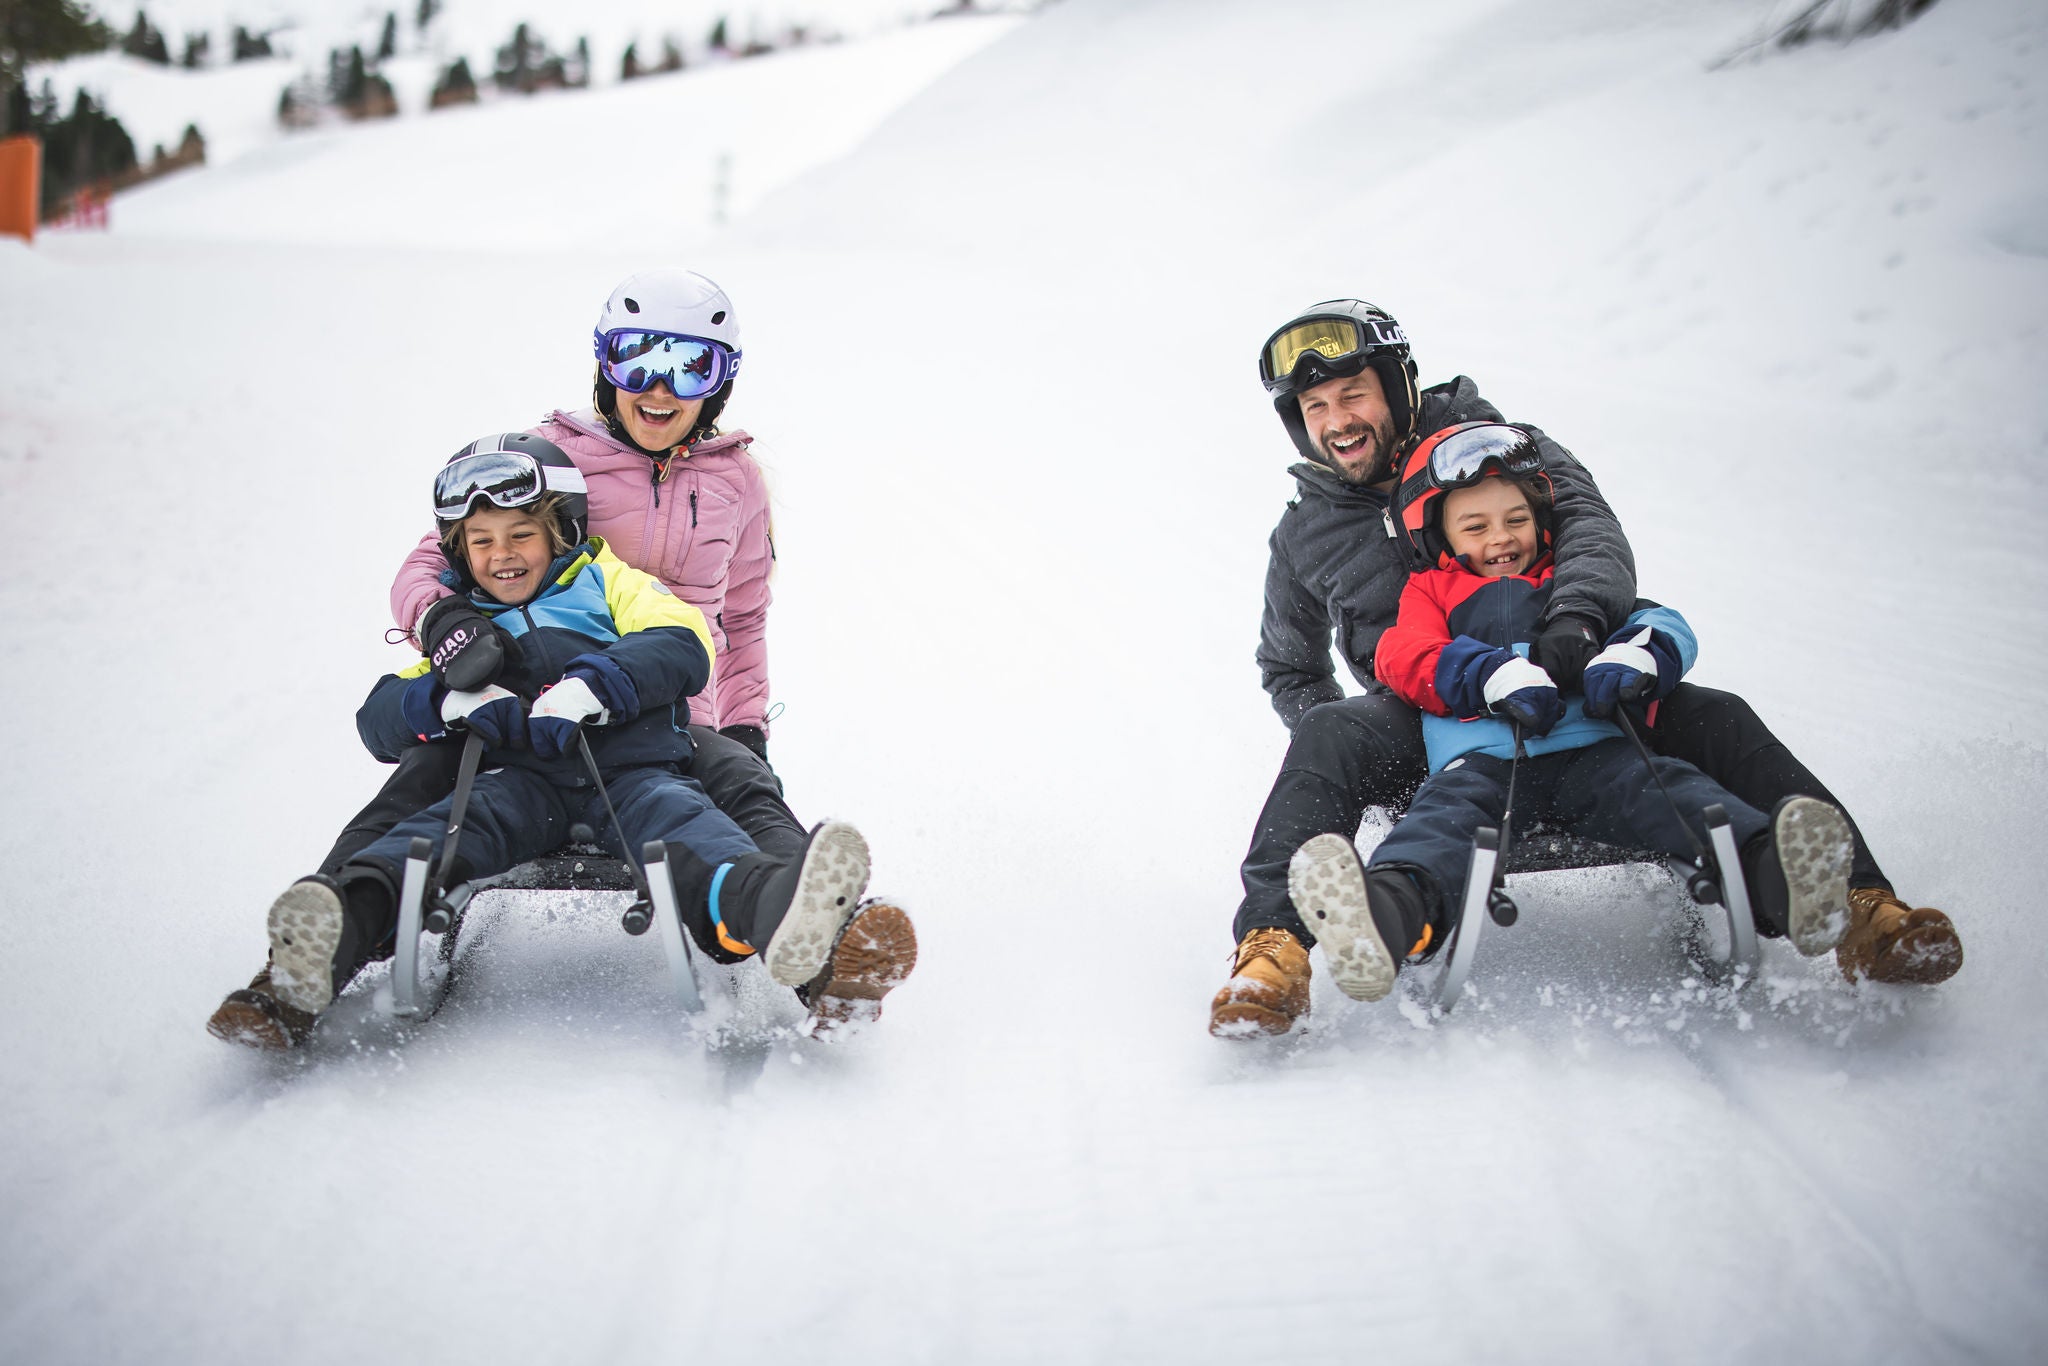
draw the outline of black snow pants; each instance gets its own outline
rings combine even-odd
[[[1302,716],[1258,822],[1241,873],[1245,893],[1233,929],[1239,939],[1254,928],[1278,925],[1309,944],[1314,942],[1288,899],[1287,868],[1295,849],[1316,834],[1334,832],[1353,839],[1368,807],[1378,806],[1399,814],[1428,775],[1418,711],[1390,693],[1377,690],[1316,706]],[[1688,762],[1749,806],[1767,812],[1785,795],[1807,795],[1830,802],[1848,817],[1855,846],[1849,885],[1890,888],[1851,813],[1768,729],[1741,696],[1682,682],[1662,702],[1646,740],[1657,753]]]
[[[1710,839],[1702,811],[1716,802],[1726,809],[1738,849],[1769,827],[1767,815],[1734,796],[1690,764],[1660,755],[1654,757],[1670,800],[1651,778],[1634,746],[1619,736],[1584,747],[1522,758],[1515,779],[1516,826],[1525,829],[1538,825],[1628,848],[1689,857]],[[1484,825],[1498,827],[1507,803],[1511,761],[1473,753],[1453,761],[1422,784],[1401,820],[1371,854],[1370,867],[1398,866],[1420,873],[1433,924],[1444,930],[1465,894],[1475,831]]]
[[[708,727],[688,727],[695,751],[688,770],[716,807],[730,817],[764,852],[794,857],[803,848],[806,832],[783,800],[781,784],[767,764],[745,746]],[[455,744],[427,744],[410,747],[377,796],[351,820],[319,868],[331,876],[354,854],[368,847],[400,822],[449,796],[454,788],[461,747]],[[592,824],[602,839],[609,836],[607,819]]]

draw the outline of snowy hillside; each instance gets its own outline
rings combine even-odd
[[[2048,1118],[2034,905],[2048,877],[2048,572],[2034,546],[2048,443],[2048,15],[2026,0],[1946,0],[1901,33],[1709,69],[1757,31],[1761,0],[1274,0],[1264,5],[1062,0],[1031,16],[934,25],[678,77],[269,142],[116,200],[113,231],[0,243],[0,483],[17,540],[0,598],[3,789],[0,1053],[0,1359],[29,1362],[470,1360],[972,1362],[1680,1361],[2030,1362],[2048,1355],[2048,1179],[2033,1152]],[[1429,380],[1467,372],[1513,418],[1542,424],[1593,469],[1634,539],[1644,592],[1681,607],[1700,632],[1699,682],[1739,690],[1853,808],[1901,891],[1955,915],[1969,959],[1940,989],[1858,988],[1775,945],[1764,981],[1737,999],[1700,988],[1672,952],[1673,893],[1644,869],[1524,879],[1521,924],[1490,942],[1472,1006],[1445,1020],[1343,1000],[1320,975],[1310,1027],[1276,1046],[1225,1046],[1202,1031],[1228,952],[1238,861],[1285,744],[1252,665],[1266,536],[1291,491],[1289,446],[1253,376],[1258,341],[1307,301],[1356,292],[1399,316]],[[876,1030],[840,1049],[790,1039],[794,1004],[750,984],[714,1048],[670,1008],[656,945],[620,935],[612,907],[505,902],[480,914],[464,980],[443,1015],[404,1038],[357,991],[304,1061],[273,1062],[214,1042],[202,1022],[262,962],[262,913],[381,781],[349,721],[370,681],[404,657],[382,641],[389,574],[421,529],[429,473],[464,441],[584,400],[595,308],[627,270],[670,259],[716,276],[743,312],[748,361],[730,415],[758,436],[778,494],[773,756],[800,816],[854,819],[876,849],[876,884],[916,914],[924,955]],[[723,228],[703,210],[707,166],[730,134],[735,203]]]

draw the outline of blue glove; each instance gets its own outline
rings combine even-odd
[[[531,748],[538,757],[550,759],[563,757],[573,750],[581,725],[586,722],[603,725],[609,717],[609,711],[599,700],[588,673],[579,668],[567,671],[561,680],[541,693],[534,703],[527,722]]]
[[[480,736],[488,749],[525,749],[529,743],[526,703],[514,693],[495,683],[476,691],[449,691],[441,701],[440,714],[450,733],[466,729]]]
[[[1489,671],[1483,686],[1483,695],[1489,711],[1494,715],[1514,723],[1528,736],[1546,735],[1564,715],[1564,705],[1557,685],[1543,669],[1526,659],[1503,650],[1507,657]]]
[[[1563,715],[1563,705],[1554,681],[1544,670],[1510,650],[1465,635],[1448,640],[1440,653],[1434,679],[1437,692],[1455,716],[1469,719],[1493,714],[1516,722],[1532,735],[1546,734]]]
[[[1667,696],[1680,679],[1681,667],[1678,653],[1668,638],[1647,625],[1623,628],[1608,639],[1605,648],[1588,663],[1583,676],[1584,710],[1590,716],[1603,719],[1612,715],[1617,705],[1643,702]]]

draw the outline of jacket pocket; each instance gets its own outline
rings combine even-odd
[[[722,592],[739,531],[740,503],[702,479],[679,493],[680,502],[673,512],[671,526],[673,553],[668,563],[670,583],[704,593]],[[702,599],[692,597],[701,606],[707,605]]]

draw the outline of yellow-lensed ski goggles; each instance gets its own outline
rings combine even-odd
[[[1352,317],[1328,316],[1297,320],[1273,335],[1260,351],[1260,379],[1269,389],[1292,378],[1303,358],[1314,354],[1326,363],[1341,363],[1363,358],[1381,347],[1405,345],[1407,340],[1399,325],[1387,319],[1364,322]],[[1325,364],[1312,368],[1336,374],[1335,366]]]

